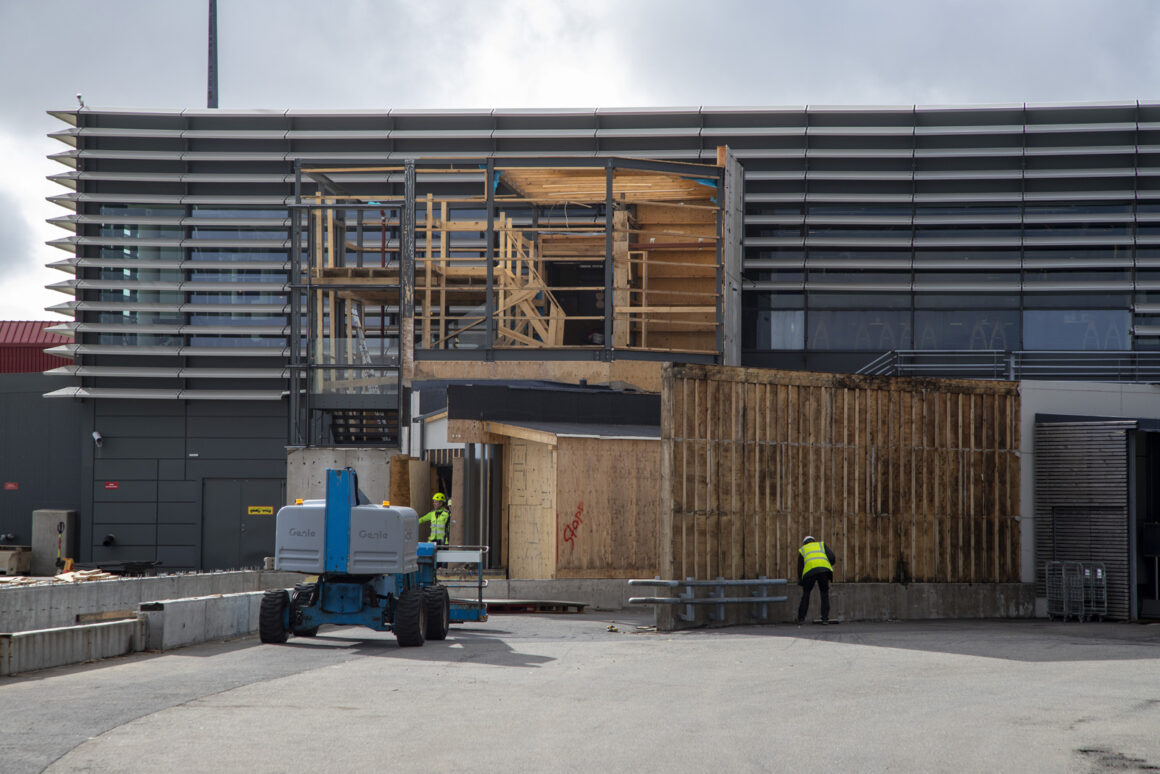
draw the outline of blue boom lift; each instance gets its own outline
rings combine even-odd
[[[276,519],[275,569],[318,575],[315,582],[297,584],[293,590],[281,589],[266,591],[260,604],[259,637],[263,643],[285,643],[290,635],[313,637],[322,624],[367,626],[378,631],[393,631],[400,646],[422,646],[426,640],[445,640],[452,622],[486,621],[488,612],[482,599],[484,547],[444,547],[418,540],[418,515],[411,508],[372,504],[359,490],[354,469],[326,470],[326,500],[298,501],[279,510]],[[476,563],[478,569],[477,600],[451,600],[447,587],[437,581],[437,563]]]

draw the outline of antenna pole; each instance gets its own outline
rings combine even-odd
[[[217,0],[209,0],[208,43],[207,82],[207,108],[218,108],[218,79],[217,56]]]

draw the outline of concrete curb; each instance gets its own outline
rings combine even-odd
[[[118,656],[143,650],[145,638],[145,622],[140,619],[124,620],[21,632],[10,634],[0,634],[0,677],[53,667]]]

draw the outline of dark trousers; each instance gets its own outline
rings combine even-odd
[[[824,621],[829,618],[830,607],[829,594],[829,584],[832,578],[832,572],[823,570],[809,573],[802,579],[802,594],[797,616],[799,622],[804,620],[808,611],[810,596],[815,583],[818,585],[821,604],[821,617]]]

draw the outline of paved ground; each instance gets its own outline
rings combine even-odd
[[[400,650],[392,637],[360,629],[324,629],[321,636],[268,647],[251,638],[0,679],[0,768],[2,772],[374,772],[382,771],[547,772],[585,771],[1050,772],[1160,771],[1160,626],[1031,622],[848,623],[832,627],[783,625],[661,634],[638,628],[648,617],[633,611],[614,615],[494,615],[489,623],[454,628],[448,641]]]

